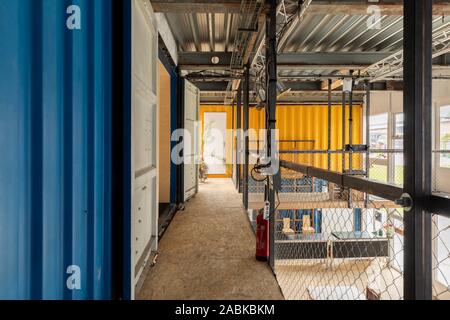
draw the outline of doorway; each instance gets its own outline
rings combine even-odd
[[[231,178],[232,174],[233,138],[232,135],[232,108],[227,106],[201,106],[200,109],[201,131],[202,147],[202,159],[207,168],[207,174],[208,178]]]

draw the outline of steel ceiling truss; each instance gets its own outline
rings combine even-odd
[[[371,82],[389,79],[403,72],[404,58],[404,51],[401,50],[361,71],[361,74],[367,75]],[[433,33],[432,44],[432,57],[435,58],[450,52],[450,24],[447,24],[445,27],[438,30]]]
[[[244,66],[244,52],[246,51],[251,35],[251,31],[257,31],[258,18],[262,11],[263,7],[264,1],[247,1],[243,0],[241,7],[241,18],[233,52],[231,64],[231,69],[242,69]],[[288,8],[293,5],[292,1],[286,0],[281,0],[278,5],[276,10],[277,28],[276,32],[277,38],[277,42],[283,42],[295,26],[299,24],[303,19],[305,12],[311,4],[312,0],[303,0],[298,2],[298,7],[295,14],[288,14]],[[266,76],[266,62],[265,53],[266,49],[265,42],[265,37],[263,37],[258,46],[250,66],[250,72],[252,76],[256,78],[255,85],[255,92],[258,92],[260,87],[264,87]],[[234,90],[233,86],[237,85],[231,81],[228,85],[224,104],[229,104],[233,102],[234,98]]]
[[[286,38],[292,31],[303,19],[305,13],[313,0],[300,1],[299,6],[294,14],[288,14],[287,6],[292,5],[292,3],[286,0],[281,0],[278,5],[276,10],[277,28],[276,35],[278,44],[284,43]],[[258,92],[258,87],[264,87],[266,76],[266,60],[265,53],[266,51],[265,38],[263,38],[258,47],[251,64],[251,73],[256,78],[255,85],[255,91]],[[280,52],[280,46],[278,45],[277,51]]]

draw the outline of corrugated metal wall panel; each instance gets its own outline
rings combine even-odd
[[[0,1],[0,129],[0,148],[3,154],[0,165],[0,249],[2,260],[0,267],[0,299],[101,299],[110,297],[110,184],[110,133],[111,77],[110,58],[111,2],[107,0],[77,0],[71,1],[37,0]],[[68,5],[77,5],[81,8],[82,30],[66,29],[67,9]],[[69,266],[80,267],[81,288],[69,291],[67,284]]]
[[[279,146],[280,150],[327,150],[328,146],[328,105],[277,105],[277,129],[279,129],[279,140],[305,140],[305,142],[282,142]],[[333,105],[331,117],[331,150],[342,149],[342,105]],[[312,165],[322,168],[327,169],[327,154],[301,155],[285,155],[280,156],[284,159],[295,162]],[[353,144],[363,144],[363,113],[361,105],[355,104],[353,107]],[[249,112],[249,128],[254,130],[257,135],[258,131],[265,128],[265,109],[259,109],[251,108]],[[331,155],[331,170],[336,171],[342,171],[342,156],[338,154]],[[353,169],[358,169],[362,168],[362,164],[363,156],[356,153],[353,157]],[[345,125],[346,143],[349,143],[349,105],[346,108],[346,121]],[[251,136],[249,146],[250,150],[258,150],[257,136]],[[219,111],[228,107],[220,106],[210,106],[208,111],[214,110]],[[346,168],[348,168],[349,162],[349,156],[346,156]],[[260,143],[259,148],[264,148]]]
[[[295,147],[293,143],[280,143],[280,149],[291,150],[297,149],[302,150],[326,150],[328,147],[328,109],[326,105],[279,105],[277,108],[277,125],[280,135],[280,140],[311,140],[315,142],[299,142]],[[342,149],[342,106],[338,105],[333,105],[331,119],[331,149]],[[326,169],[327,167],[327,154],[316,154],[314,155],[283,155],[282,158],[292,161],[307,164]],[[362,144],[362,109],[361,105],[353,105],[353,144]],[[342,159],[341,155],[332,155],[331,170],[340,171],[342,166]],[[357,169],[361,168],[362,155],[353,155],[353,169]],[[347,105],[346,110],[346,121],[345,125],[346,139],[347,144],[349,141],[349,126],[348,122],[349,108]],[[348,168],[348,155],[346,165]]]

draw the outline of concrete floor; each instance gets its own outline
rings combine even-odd
[[[201,184],[199,192],[192,200],[187,203],[185,211],[177,213],[174,219],[160,242],[158,262],[150,271],[137,298],[143,300],[162,300],[166,299],[207,300],[253,300],[284,299],[276,280],[267,264],[255,261],[255,238],[242,205],[241,197],[236,191],[231,180],[227,179],[210,179],[205,184]]]

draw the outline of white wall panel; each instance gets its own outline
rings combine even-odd
[[[184,128],[190,133],[190,138],[185,137],[184,152],[184,159],[185,163],[184,168],[184,201],[186,201],[194,195],[198,190],[198,166],[195,161],[200,158],[199,135],[199,129],[198,125],[200,96],[198,88],[188,81],[185,81],[184,110],[185,115],[184,124]]]

